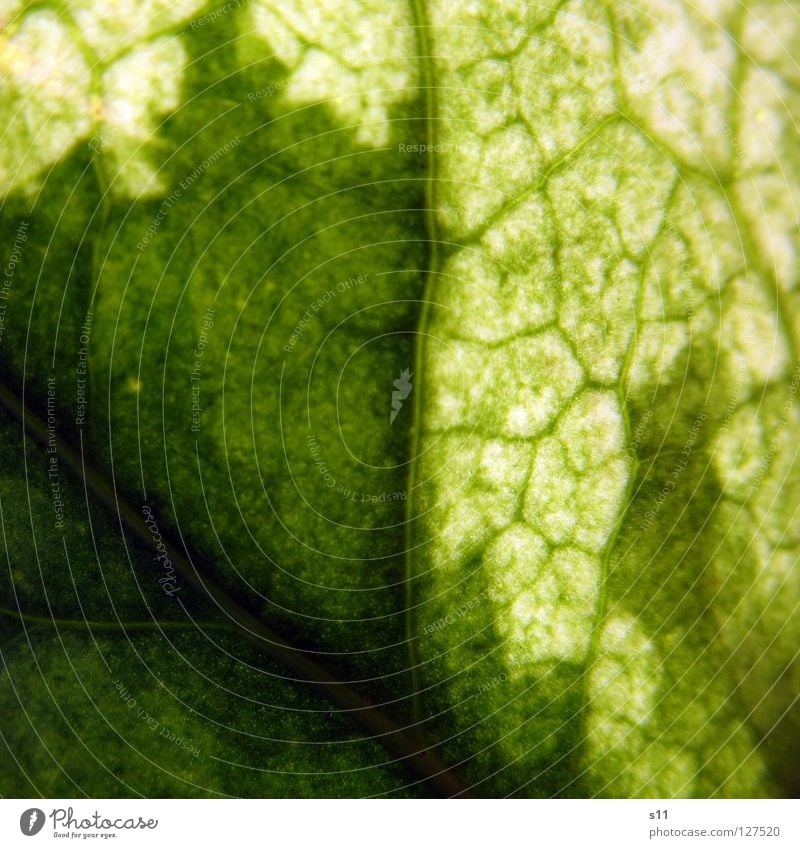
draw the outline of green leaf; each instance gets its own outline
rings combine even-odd
[[[798,740],[797,690],[798,519],[798,231],[797,70],[761,15],[796,41],[788,5],[716,3],[713,18],[687,4],[648,2],[621,11],[609,3],[566,3],[557,8],[492,6],[465,19],[448,4],[435,4],[439,89],[438,140],[445,151],[437,163],[439,215],[430,217],[433,236],[443,242],[427,294],[433,302],[425,326],[419,515],[428,540],[415,571],[425,603],[416,610],[417,631],[425,634],[422,686],[442,708],[447,704],[464,730],[452,743],[452,760],[469,759],[468,774],[487,791],[538,795],[755,796],[798,792],[788,766]]]
[[[8,143],[0,152],[5,277],[0,292],[1,439],[0,510],[8,573],[0,591],[3,729],[0,793],[7,796],[263,796],[322,795],[745,796],[798,794],[788,763],[797,745],[798,429],[797,189],[798,23],[783,0],[697,11],[691,4],[645,0],[623,10],[601,2],[304,2],[108,4],[88,0],[70,5],[3,3],[0,51]]]

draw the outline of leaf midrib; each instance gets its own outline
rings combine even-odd
[[[415,552],[417,544],[414,532],[414,523],[417,518],[416,490],[419,484],[417,480],[417,468],[422,442],[422,422],[425,381],[421,374],[425,353],[425,340],[430,314],[433,279],[439,268],[439,233],[436,212],[436,156],[434,152],[438,134],[436,125],[438,111],[431,25],[426,0],[410,0],[411,12],[416,39],[418,59],[421,78],[418,84],[423,93],[426,149],[423,214],[425,229],[426,263],[413,354],[415,383],[412,399],[412,421],[409,434],[408,468],[404,542],[405,554],[405,636],[407,644],[411,689],[412,716],[415,723],[420,720],[419,685],[420,660],[416,651],[415,603],[413,589],[415,574]]]

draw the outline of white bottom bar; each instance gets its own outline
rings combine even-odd
[[[210,845],[237,846],[329,846],[333,848],[429,848],[436,845],[472,848],[563,846],[638,848],[645,846],[712,846],[716,848],[768,846],[786,848],[800,845],[800,800],[681,800],[677,801],[615,800],[502,801],[498,800],[438,802],[434,801],[232,800],[27,800],[0,800],[0,846],[32,846],[40,842],[156,846]]]

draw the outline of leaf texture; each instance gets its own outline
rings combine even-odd
[[[0,594],[3,796],[189,796],[450,795],[733,797],[796,795],[798,659],[798,248],[798,21],[788,2],[550,2],[252,0],[213,8],[198,2],[1,4],[0,52],[5,140],[0,156],[4,268],[0,310],[0,511],[7,569]]]

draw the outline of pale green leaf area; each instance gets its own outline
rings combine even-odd
[[[81,1],[72,4],[0,2],[2,246],[0,511],[6,569],[0,596],[1,795],[13,797],[427,795],[444,791],[355,712],[340,709],[227,616],[221,597],[231,599],[410,734],[401,752],[428,748],[474,795],[670,797],[796,796],[800,526],[798,242],[800,23],[787,1],[514,2],[258,0],[227,4]],[[174,579],[158,558],[156,533],[187,552]],[[220,588],[204,596],[180,569],[191,568]]]
[[[417,627],[432,633],[419,653],[436,657],[423,679],[472,728],[454,743],[461,756],[475,755],[475,777],[509,792],[670,796],[755,795],[778,793],[797,741],[798,466],[797,245],[797,68],[776,33],[792,29],[792,11],[779,5],[646,3],[620,9],[598,3],[564,3],[552,12],[501,4],[464,20],[444,2],[437,8],[438,85],[451,93],[440,104],[440,140],[468,148],[476,178],[464,181],[462,156],[443,156],[438,165],[441,238],[453,242],[440,252],[426,332],[422,459],[428,541],[417,572],[429,602],[420,608]],[[475,40],[462,38],[464,24],[475,26]]]

